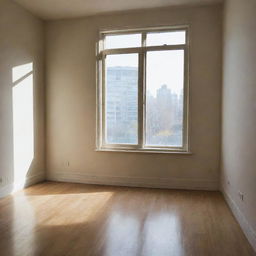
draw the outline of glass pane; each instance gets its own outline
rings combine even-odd
[[[172,45],[185,44],[186,42],[186,31],[172,31],[174,32],[170,32],[148,33],[147,36],[147,46],[167,45]]]
[[[111,144],[138,144],[138,71],[138,54],[121,54],[119,55],[109,55],[106,59],[106,114],[106,143]]]
[[[141,34],[128,34],[124,35],[110,35],[105,37],[105,49],[122,48],[140,47],[141,45]]]
[[[184,50],[171,50],[169,51],[156,51],[147,53],[147,75],[146,79],[147,84],[146,105],[146,145],[151,146],[161,146],[180,147],[182,146],[183,122],[183,101],[184,79]]]

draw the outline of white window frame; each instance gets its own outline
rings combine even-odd
[[[97,118],[96,147],[96,151],[138,152],[161,153],[173,153],[190,154],[189,149],[189,25],[175,26],[153,27],[141,29],[106,30],[101,30],[99,33],[99,38],[97,50],[97,99],[96,103],[97,107]],[[180,50],[180,49],[184,50],[184,70],[183,119],[183,143],[182,147],[158,146],[145,146],[146,120],[146,67],[146,55],[147,51],[176,50]],[[129,53],[138,53],[138,65],[139,69],[138,78],[138,144],[134,145],[128,144],[109,144],[105,143],[105,65],[105,59],[107,55],[120,54],[126,54]],[[186,31],[186,44],[153,46],[146,46],[146,34],[149,32],[175,32],[178,31]],[[105,37],[109,35],[113,35],[130,34],[138,33],[142,33],[142,43],[140,47],[109,49],[104,49]]]

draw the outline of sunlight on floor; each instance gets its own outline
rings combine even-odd
[[[48,208],[52,209],[55,213],[55,218],[50,219],[44,222],[44,226],[60,226],[67,225],[82,224],[93,220],[101,211],[105,206],[108,201],[112,196],[113,192],[97,192],[95,193],[75,194],[55,195],[33,196],[31,200],[39,200],[34,198],[42,197],[42,201],[47,200],[48,202]],[[67,219],[66,216],[73,216],[77,215],[77,211],[81,211],[80,210],[85,212],[81,215],[75,218]],[[62,203],[65,206],[67,202],[69,202],[68,207],[62,207]],[[81,204],[81,200],[84,202]],[[58,206],[56,209],[56,205]]]
[[[35,250],[35,234],[36,220],[35,211],[33,207],[29,201],[27,197],[22,196],[13,197],[13,221],[12,225],[13,241],[13,255],[35,255],[34,248]]]

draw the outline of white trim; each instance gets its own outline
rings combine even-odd
[[[123,152],[140,153],[155,153],[162,154],[160,153],[167,154],[179,154],[192,155],[193,153],[189,151],[167,150],[158,148],[157,150],[155,149],[130,149],[124,148],[126,149],[118,148],[96,148],[95,151],[98,152]]]
[[[222,192],[225,199],[229,207],[239,224],[245,235],[255,251],[256,253],[256,232],[251,226],[246,218],[238,206],[232,198],[227,192],[224,188],[222,188]]]
[[[174,25],[168,25],[150,26],[143,27],[123,28],[118,28],[110,30],[108,29],[102,29],[100,30],[100,34],[112,35],[121,34],[137,33],[150,32],[167,32],[171,31],[173,32],[183,30],[189,28],[189,25],[187,24],[178,24]]]
[[[47,174],[46,180],[52,181],[80,183],[89,184],[107,185],[122,186],[135,187],[158,188],[175,189],[198,190],[204,190],[219,191],[219,180],[194,179],[165,178],[147,177],[139,177],[117,176],[111,176],[90,174],[68,171],[70,172],[52,172]]]
[[[135,53],[142,54],[149,51],[158,51],[177,50],[184,50],[184,51],[188,48],[186,44],[180,44],[176,45],[170,45],[152,46],[143,46],[139,47],[123,48],[105,49],[100,52],[99,54],[102,54],[103,56],[107,55],[124,54]]]
[[[21,180],[4,185],[6,186],[0,187],[0,198],[2,198],[11,194],[26,187],[30,186],[37,183],[41,182],[45,180],[45,174],[42,172],[32,176],[27,177],[22,180]]]
[[[189,29],[189,25],[181,25],[179,26],[171,26],[155,27],[115,30],[108,31],[104,30],[99,31],[99,40],[97,44],[97,78],[97,99],[96,110],[97,114],[96,123],[97,128],[96,131],[96,143],[97,151],[117,151],[128,152],[130,151],[135,152],[150,151],[154,152],[158,151],[163,153],[182,152],[189,153],[189,75],[189,40],[190,34]],[[183,98],[184,102],[183,121],[183,139],[181,147],[169,146],[158,148],[151,146],[145,147],[145,127],[146,117],[145,92],[146,90],[145,85],[146,77],[145,72],[146,53],[152,51],[156,51],[165,50],[184,50],[184,94]],[[134,145],[128,144],[107,144],[105,137],[105,129],[106,125],[105,116],[105,67],[105,57],[112,54],[126,54],[128,53],[134,53],[138,54],[139,61],[138,66],[139,67],[138,74],[138,143]],[[150,32],[173,31],[178,31],[180,30],[186,32],[186,41],[184,44],[176,45],[171,45],[145,46],[146,34]],[[142,34],[141,46],[132,48],[104,49],[105,36],[110,34],[111,35],[133,33],[137,33],[137,32]]]

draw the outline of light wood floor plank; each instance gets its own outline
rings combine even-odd
[[[251,256],[255,254],[219,192],[192,191],[134,188],[103,186],[63,183],[45,182],[31,187],[0,200],[0,256],[7,256],[88,256],[207,256]]]

